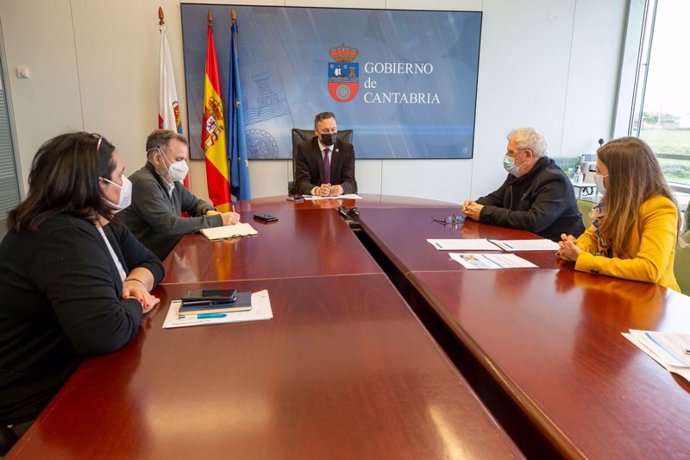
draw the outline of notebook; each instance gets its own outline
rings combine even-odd
[[[249,223],[239,223],[238,224],[202,229],[200,230],[203,235],[210,240],[223,239],[258,235],[258,232]]]

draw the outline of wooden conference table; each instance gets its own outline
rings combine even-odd
[[[164,263],[169,274],[159,292],[164,304],[150,316],[136,340],[116,354],[88,359],[10,454],[9,458],[70,457],[158,458],[175,456],[261,458],[502,458],[521,455],[468,387],[467,379],[526,455],[536,457],[540,450],[529,450],[544,439],[555,455],[576,458],[673,458],[690,456],[690,385],[665,371],[620,335],[629,329],[686,330],[690,329],[690,298],[653,285],[579,273],[547,252],[518,253],[540,268],[467,271],[428,244],[425,238],[533,238],[530,233],[477,224],[443,225],[431,221],[459,211],[455,206],[421,200],[365,196],[365,200],[343,204],[360,208],[358,239],[334,210],[341,202],[287,203],[282,197],[239,204],[246,222],[254,211],[270,212],[281,219],[275,224],[252,223],[261,232],[255,238],[210,243],[197,235],[186,236]],[[160,329],[169,302],[187,288],[231,286],[244,290],[268,289],[275,317],[270,321],[170,330]],[[454,370],[408,308],[409,304],[463,375]],[[520,425],[529,424],[534,430],[521,431]],[[516,406],[511,412],[501,398]]]
[[[654,285],[577,272],[548,252],[518,254],[538,265],[539,269],[493,270],[464,270],[425,242],[425,238],[493,238],[514,239],[528,237],[524,232],[494,228],[469,221],[460,226],[440,226],[431,222],[421,209],[361,209],[360,223],[364,231],[391,266],[389,270],[401,290],[426,318],[425,324],[451,356],[459,349],[465,350],[455,361],[465,377],[474,382],[472,364],[462,360],[469,357],[514,404],[561,455],[572,458],[690,458],[690,384],[670,374],[621,335],[631,328],[670,331],[690,331],[690,299],[682,294]],[[479,385],[487,383],[478,377]]]
[[[364,195],[364,200],[337,200],[307,201],[300,203],[287,202],[284,197],[256,199],[236,205],[236,210],[242,214],[242,221],[250,222],[260,233],[260,238],[238,239],[210,243],[200,234],[186,236],[164,262],[166,273],[165,283],[178,283],[204,281],[355,274],[382,273],[379,267],[335,210],[341,204],[351,207],[410,209],[431,206],[448,207],[448,203],[410,198]],[[251,219],[253,212],[268,212],[279,218],[279,222],[263,223]]]
[[[146,317],[136,339],[117,353],[87,359],[8,455],[8,459],[118,458],[127,459],[220,458],[378,459],[385,458],[521,458],[521,452],[488,412],[456,368],[421,325],[398,292],[330,204],[311,205],[275,201],[243,203],[243,221],[251,221],[251,210],[268,210],[279,216],[280,222],[266,225],[252,222],[260,234],[253,238],[216,242],[202,240],[196,235],[187,236],[165,262],[169,275],[156,291],[162,305]],[[170,302],[188,288],[233,286],[241,291],[268,289],[274,316],[272,320],[174,329],[161,329]],[[372,205],[383,206],[386,202],[370,199]]]

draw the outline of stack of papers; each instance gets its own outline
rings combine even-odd
[[[246,223],[236,223],[238,224],[202,229],[200,230],[203,235],[210,240],[222,239],[257,235],[258,233],[250,224]]]
[[[179,309],[182,304],[182,300],[172,300],[162,328],[173,328],[215,324],[263,320],[271,319],[273,316],[269,297],[267,289],[251,294],[251,310],[214,314],[179,316]]]
[[[555,251],[559,248],[558,244],[550,240],[546,239],[512,240],[468,239],[427,239],[428,242],[438,250],[481,250],[496,251],[501,250],[514,252],[517,251]]]
[[[360,195],[354,194],[342,194],[344,195],[334,196],[330,196],[326,197],[311,195],[305,195],[303,196],[305,200],[321,200],[344,199],[362,199]]]
[[[686,333],[670,333],[629,329],[629,333],[621,333],[625,337],[657,362],[668,371],[676,374],[690,382],[690,334]]]
[[[493,244],[487,239],[426,239],[432,246],[438,250],[482,250],[497,251],[501,249]]]
[[[473,239],[426,239],[436,250],[485,251],[553,251],[558,249],[558,244],[548,239],[508,240]],[[450,253],[449,257],[468,269],[495,269],[518,268],[536,268],[536,265],[514,254],[493,253]]]

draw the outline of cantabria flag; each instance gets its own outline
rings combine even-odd
[[[159,74],[159,94],[158,103],[159,107],[158,122],[158,128],[173,130],[179,134],[183,134],[181,114],[177,93],[171,54],[167,38],[165,26],[161,18],[161,23],[159,27],[160,33]],[[190,188],[189,174],[187,175],[183,182],[186,188]]]
[[[159,91],[159,128],[172,130],[180,134],[183,134],[181,116],[177,93],[171,54],[166,34],[166,29],[165,25],[160,25],[160,34]]]

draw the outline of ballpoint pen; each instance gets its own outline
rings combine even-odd
[[[204,313],[200,314],[183,314],[179,315],[179,318],[189,318],[204,319],[223,318],[227,316],[227,314],[225,313]]]
[[[227,314],[223,313],[202,313],[204,314],[200,314],[196,315],[197,319],[202,319],[219,318],[223,318],[227,316]]]

